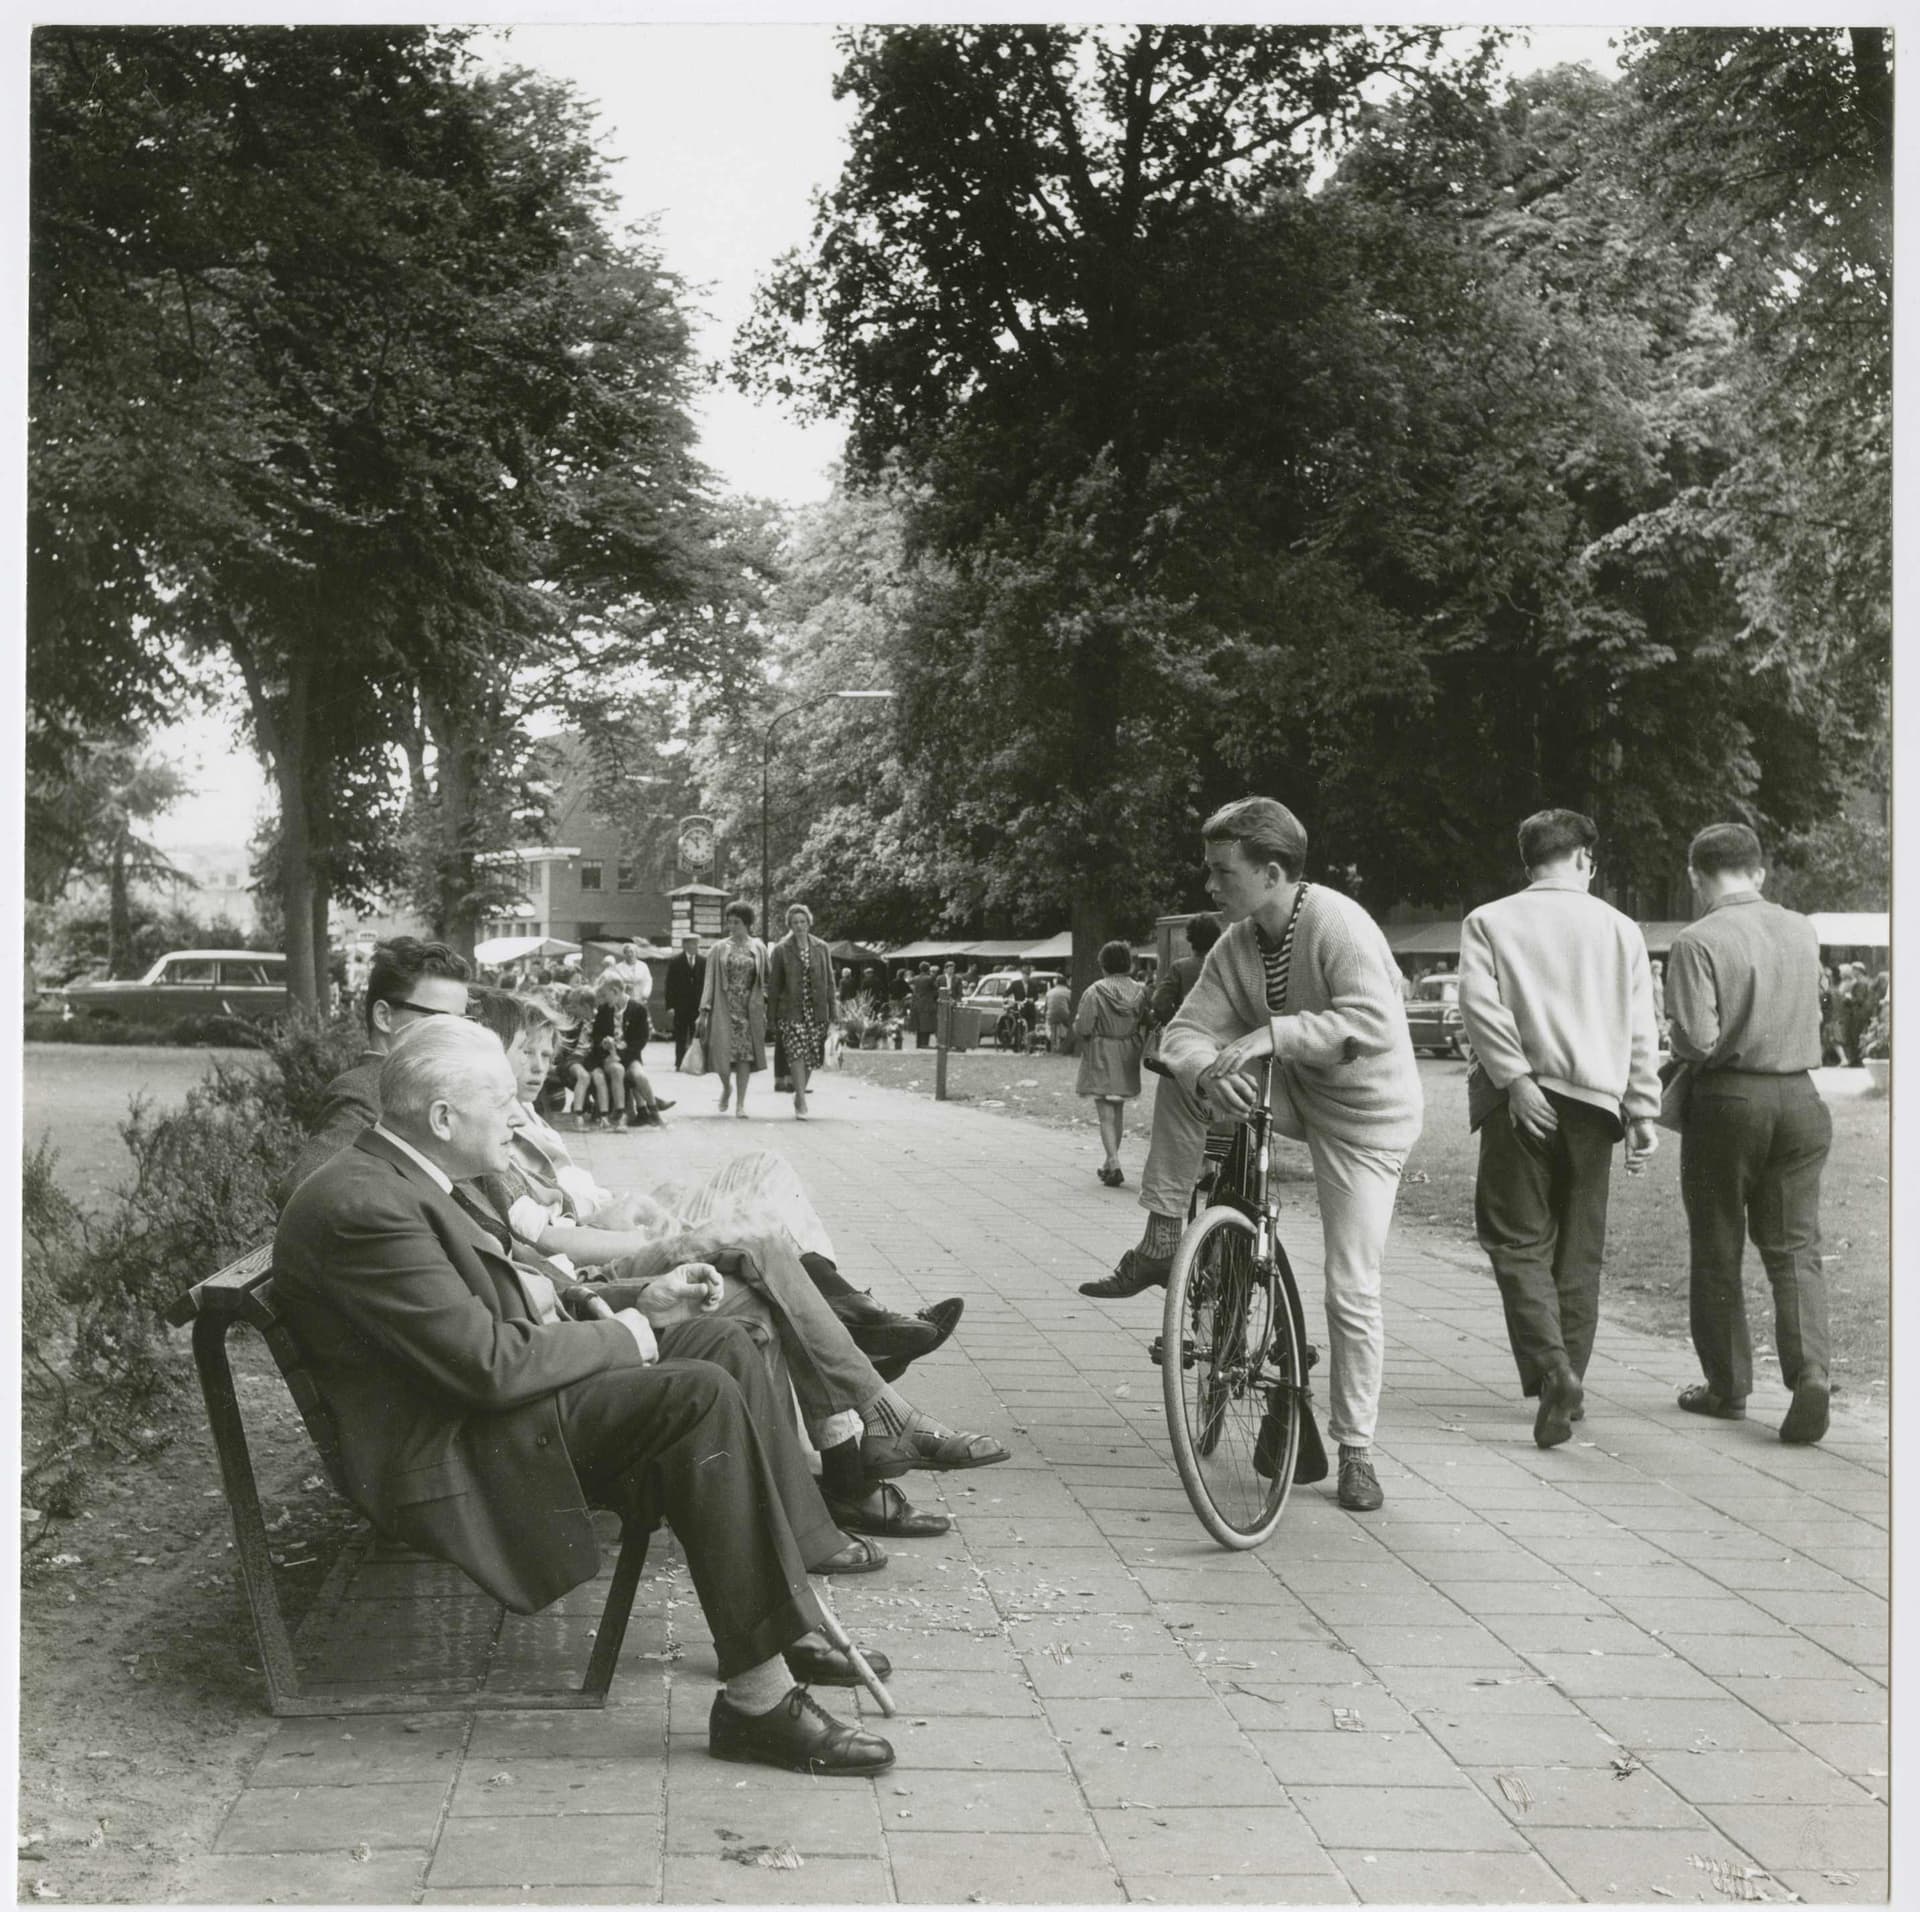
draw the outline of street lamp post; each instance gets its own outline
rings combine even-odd
[[[776,713],[764,726],[762,755],[761,862],[763,930],[771,934],[771,908],[769,834],[770,785],[769,773],[771,746],[775,727],[787,718],[832,700],[886,700],[895,697],[894,691],[881,689],[827,691]]]

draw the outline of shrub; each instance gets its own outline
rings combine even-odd
[[[30,1010],[25,1015],[24,1041],[109,1046],[261,1047],[267,1025],[220,1014],[184,1016],[162,1023],[125,1021],[117,1017],[75,1016],[69,1019],[54,1011]]]

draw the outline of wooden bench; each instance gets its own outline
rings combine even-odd
[[[227,1347],[227,1335],[236,1324],[255,1328],[274,1357],[334,1487],[353,1504],[335,1425],[296,1335],[274,1306],[271,1245],[263,1245],[189,1289],[165,1313],[170,1326],[192,1327],[194,1354],[233,1523],[241,1573],[257,1635],[272,1713],[284,1716],[603,1708],[646,1557],[651,1521],[639,1516],[624,1522],[617,1559],[583,1682],[578,1688],[528,1692],[480,1690],[468,1693],[406,1691],[334,1694],[304,1690],[274,1582],[274,1568]]]

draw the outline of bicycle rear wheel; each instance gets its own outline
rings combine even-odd
[[[1239,1209],[1208,1207],[1187,1226],[1174,1259],[1164,1309],[1161,1360],[1165,1406],[1176,1467],[1195,1512],[1210,1534],[1225,1547],[1244,1551],[1265,1541],[1279,1523],[1291,1485],[1297,1444],[1302,1355],[1293,1311],[1284,1298],[1277,1270],[1256,1267],[1253,1224]],[[1278,1405],[1267,1440],[1270,1477],[1255,1465],[1270,1402]]]

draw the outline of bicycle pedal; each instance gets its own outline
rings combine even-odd
[[[1153,1339],[1149,1352],[1149,1357],[1152,1364],[1160,1367],[1163,1363],[1163,1336],[1157,1336]]]

